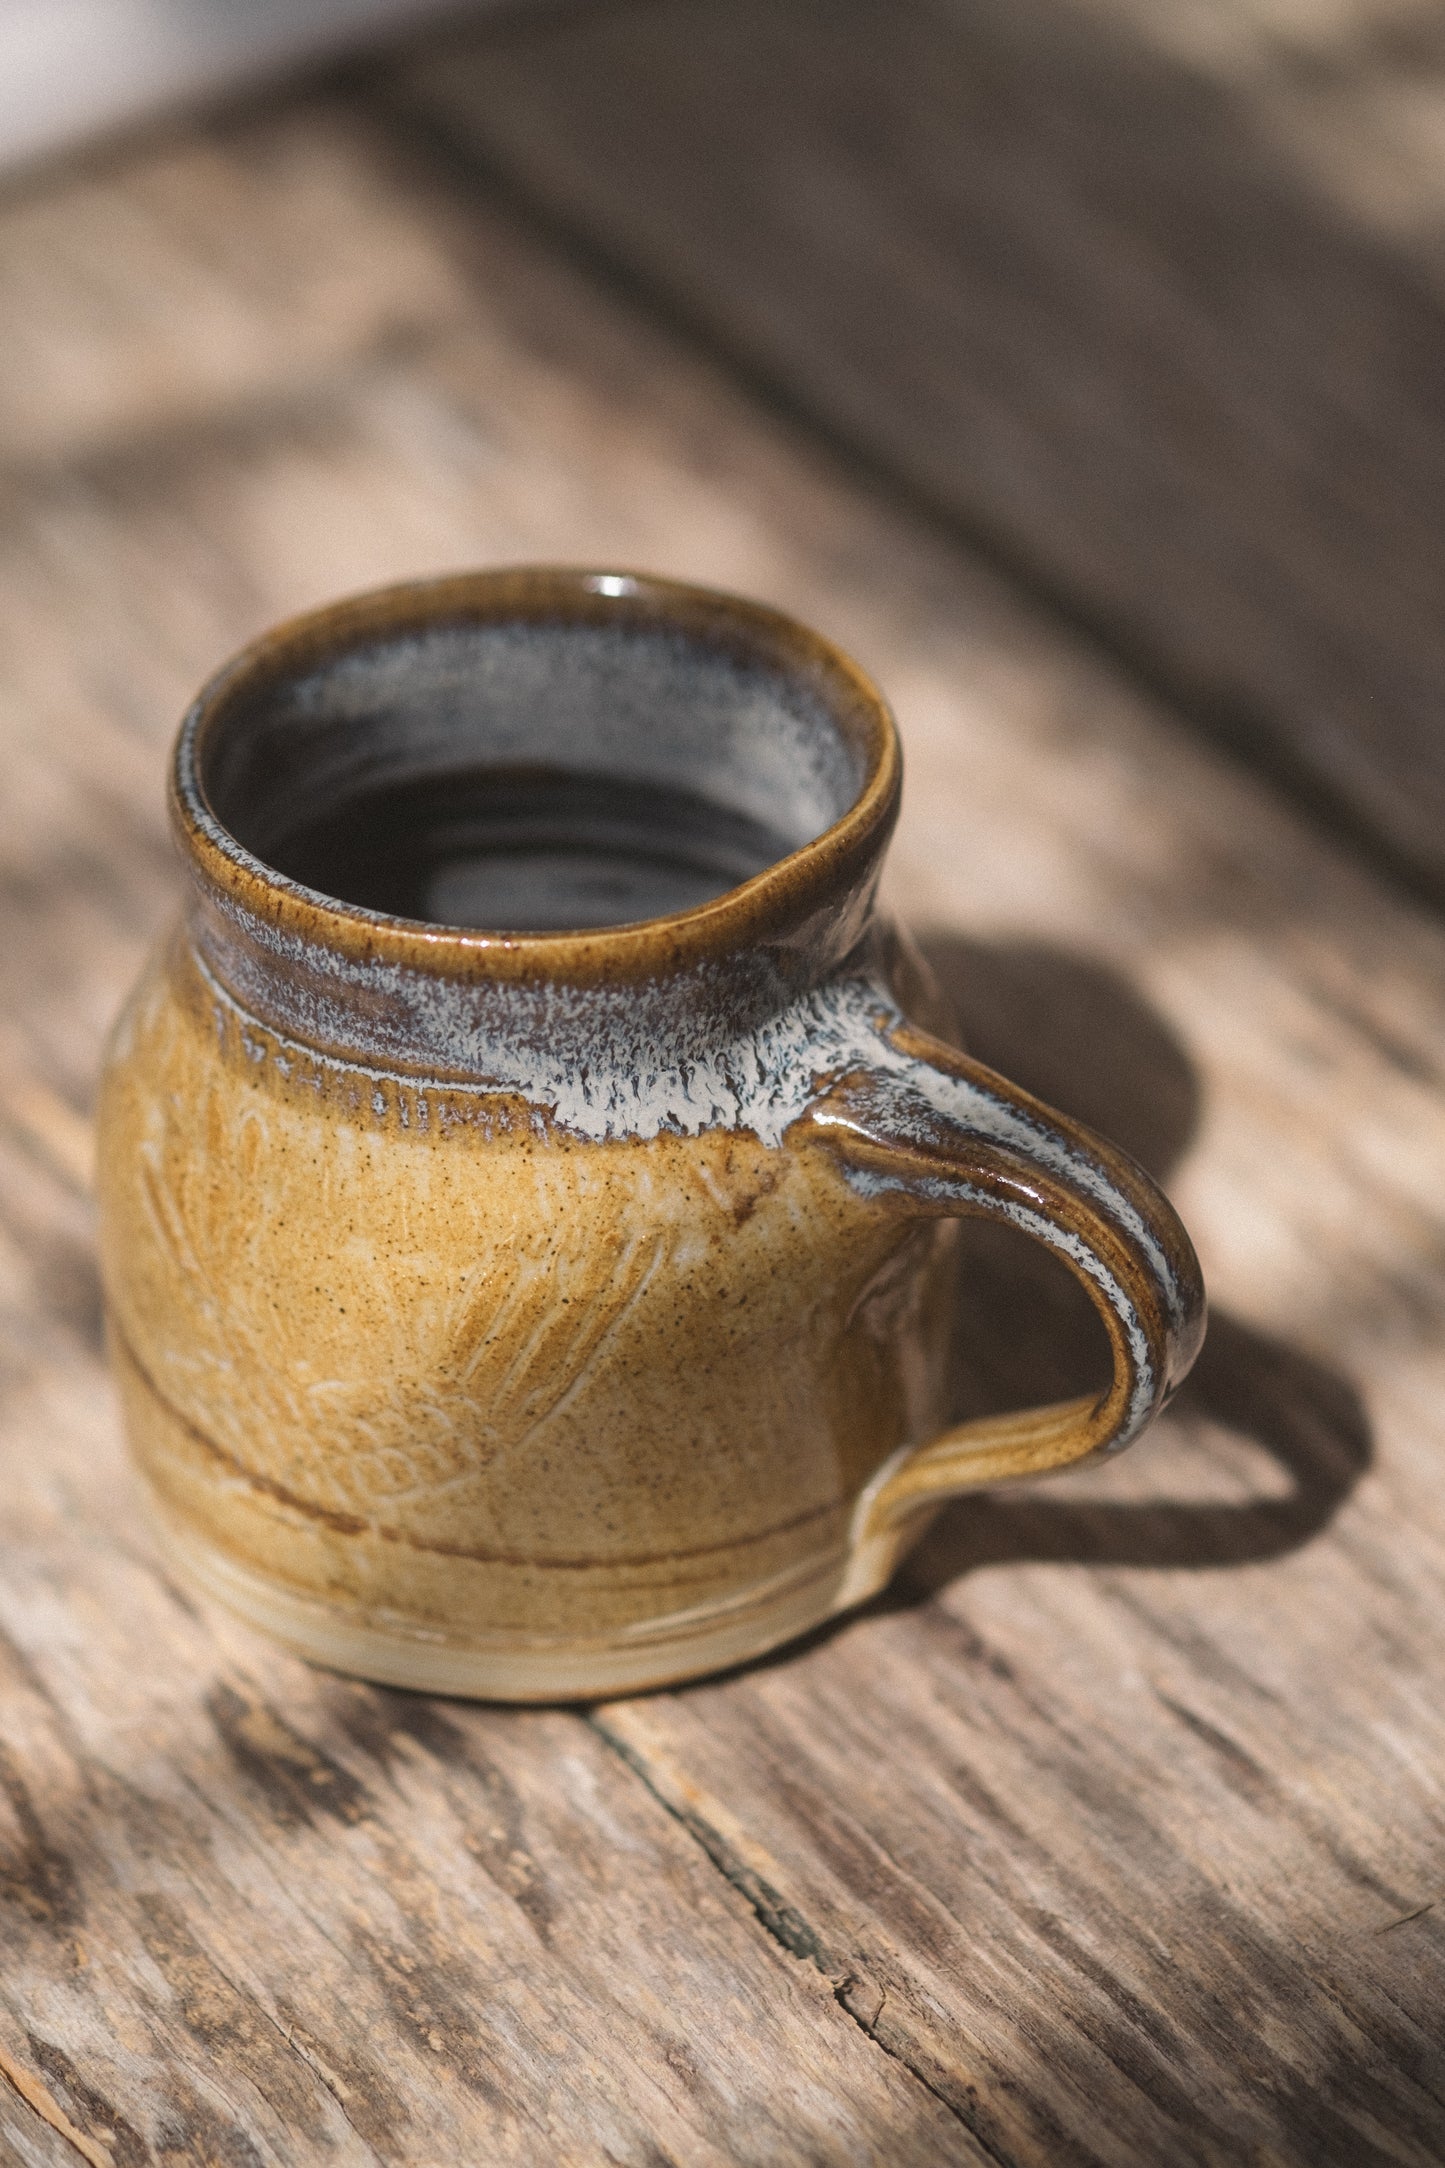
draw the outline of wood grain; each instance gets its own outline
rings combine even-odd
[[[469,31],[381,85],[483,171],[703,333],[773,399],[804,416],[1037,588],[1207,728],[1344,825],[1438,901],[1445,896],[1441,485],[1445,470],[1445,296],[1440,245],[1443,39],[1439,11],[1407,0],[1349,0],[1279,9],[1259,0],[1205,0],[1166,9],[1116,0],[815,0],[781,9],[764,0],[648,0],[648,4],[551,11]]]
[[[626,311],[339,96],[152,143],[0,211],[0,228],[45,213],[49,267],[31,355],[61,386],[43,459],[12,443],[0,471],[0,926],[0,1463],[0,2046],[114,2162],[529,2161],[1431,2163],[1445,2150],[1441,1764],[1445,1556],[1445,935],[930,528],[882,505],[667,335]],[[354,585],[447,565],[529,557],[641,563],[766,595],[845,640],[895,695],[911,764],[893,886],[955,988],[975,1049],[1110,1129],[1164,1174],[1199,1241],[1217,1305],[1211,1345],[1190,1402],[1117,1467],[951,1512],[890,1600],[813,1646],[726,1682],[587,1714],[474,1710],[313,1675],[167,1588],[136,1519],[99,1347],[82,1132],[105,1022],[175,892],[160,816],[163,751],[184,698],[223,653],[271,619]],[[959,1302],[960,1411],[1073,1389],[1098,1354],[1063,1282],[1011,1242],[970,1241]],[[147,204],[144,296],[96,275],[89,237],[101,204],[120,228]],[[50,2166],[68,2142],[0,2085],[0,2156]],[[356,267],[350,333],[305,329],[304,294],[342,263]],[[195,294],[222,291],[214,321],[249,359],[233,366],[194,336]],[[175,392],[137,397],[127,356]],[[78,344],[92,393],[66,405]]]

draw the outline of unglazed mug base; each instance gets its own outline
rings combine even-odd
[[[484,1701],[542,1703],[603,1700],[685,1682],[735,1668],[792,1642],[873,1594],[887,1578],[887,1566],[878,1572],[874,1589],[861,1588],[844,1549],[701,1607],[656,1618],[598,1637],[566,1637],[498,1632],[461,1638],[426,1630],[405,1618],[348,1613],[256,1573],[193,1535],[148,1491],[149,1516],[163,1561],[175,1578],[315,1666],[385,1685]]]

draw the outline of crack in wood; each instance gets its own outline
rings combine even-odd
[[[588,1725],[614,1755],[631,1771],[666,1814],[695,1841],[712,1866],[746,1902],[766,1934],[791,1956],[812,1965],[829,1984],[835,2003],[875,2048],[901,2067],[958,2122],[995,2168],[1016,2168],[1016,2163],[981,2133],[957,2105],[916,2063],[880,2035],[877,2028],[888,1999],[886,1991],[860,1973],[836,1970],[828,1961],[821,1933],[764,1878],[745,1865],[715,1826],[671,1800],[654,1780],[644,1758],[593,1709],[585,1714]]]
[[[1398,1929],[1422,1918],[1434,1910],[1436,1901],[1430,1900],[1406,1914],[1387,1923],[1374,1931],[1377,1936],[1392,1933]]]

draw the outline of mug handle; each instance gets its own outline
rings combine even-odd
[[[1113,1382],[1100,1394],[956,1424],[928,1442],[903,1447],[879,1470],[857,1503],[849,1566],[835,1608],[862,1601],[888,1579],[917,1515],[970,1488],[1062,1469],[1127,1446],[1171,1397],[1191,1366],[1205,1333],[1205,1295],[1198,1261],[1186,1231],[1161,1190],[1125,1153],[966,1055],[894,1014],[875,1021],[877,1056],[842,1076],[813,1103],[806,1120],[857,1191],[908,1217],[983,1215],[1014,1225],[1052,1249],[1084,1284],[1106,1328],[1113,1355]]]

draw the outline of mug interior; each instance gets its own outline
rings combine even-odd
[[[336,903],[433,925],[500,932],[558,932],[630,924],[690,910],[736,887],[822,835],[852,808],[867,778],[867,747],[840,723],[823,682],[780,658],[772,613],[757,613],[757,639],[749,641],[747,605],[736,605],[717,627],[630,611],[619,579],[620,608],[599,614],[594,582],[584,611],[485,616],[375,628],[239,680],[213,709],[197,753],[197,779],[212,815],[264,866]]]

